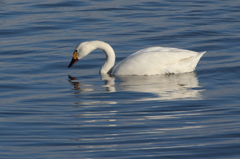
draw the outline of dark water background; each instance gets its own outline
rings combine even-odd
[[[133,158],[137,159],[154,158],[170,158],[174,159],[185,158],[216,158],[233,159],[240,158],[240,89],[240,1],[232,0],[207,1],[199,0],[192,1],[160,0],[90,0],[80,1],[46,0],[40,1],[20,0],[0,0],[0,147],[0,158],[47,159],[64,158]],[[164,46],[207,52],[202,58],[195,72],[186,74],[115,78],[101,77],[98,72],[105,58],[103,51],[97,50],[77,63],[71,69],[67,68],[76,45],[86,40],[100,40],[108,42],[115,50],[118,62],[128,55],[140,49],[152,46]]]

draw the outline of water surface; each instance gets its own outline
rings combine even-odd
[[[236,1],[172,1],[140,0],[136,1],[118,0],[111,1],[105,0],[68,1],[56,0],[36,2],[28,0],[0,0],[0,75],[0,158],[59,158],[177,158],[229,158],[240,158],[239,146],[240,140],[239,94],[240,60],[240,30],[239,26],[240,8],[240,2]],[[195,72],[186,74],[174,75],[107,77],[101,77],[98,72],[105,59],[105,55],[101,50],[97,50],[77,63],[71,69],[67,68],[74,50],[79,43],[88,40],[100,40],[108,42],[115,50],[118,62],[135,51],[152,46],[160,46],[173,47],[192,50],[200,52],[207,51],[200,61]]]

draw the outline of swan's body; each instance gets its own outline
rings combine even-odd
[[[98,48],[103,50],[106,54],[106,60],[100,71],[100,74],[123,75],[152,75],[163,74],[180,73],[193,72],[198,62],[205,52],[199,53],[192,51],[174,48],[160,47],[153,47],[140,50],[127,57],[120,62],[114,67],[115,59],[115,55],[114,51],[110,45],[104,42],[100,41],[90,41],[88,42],[84,42],[78,45],[74,53],[73,52],[73,57],[71,62],[68,67],[70,67],[80,59],[87,55],[94,50]]]

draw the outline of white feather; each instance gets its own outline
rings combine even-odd
[[[113,66],[115,62],[115,54],[111,46],[105,42],[99,41],[92,41],[83,43],[79,45],[76,49],[78,52],[78,57],[82,57],[87,55],[93,50],[99,48],[103,50],[106,54],[107,58],[99,73],[104,74],[109,73],[112,69],[111,75],[150,75],[165,74],[180,73],[193,72],[196,67],[200,59],[205,52],[199,53],[192,51],[182,49],[163,47],[152,47],[140,50],[132,54],[124,59],[120,62],[114,67]]]

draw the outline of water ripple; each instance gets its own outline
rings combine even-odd
[[[32,1],[0,0],[0,38],[1,42],[0,61],[1,65],[0,72],[0,111],[0,152],[1,158],[122,158],[239,158],[239,122],[239,77],[240,71],[239,40],[240,34],[239,25],[240,5],[239,1],[153,1],[142,0],[136,1],[123,0],[119,1],[102,0],[70,1],[55,0],[38,2]],[[102,40],[108,42],[115,50],[118,62],[135,51],[152,46],[161,46],[174,47],[199,51],[207,51],[199,63],[195,72],[181,75],[130,77],[101,77],[98,72],[105,59],[104,52],[97,50],[70,69],[66,68],[77,44],[87,40]]]

